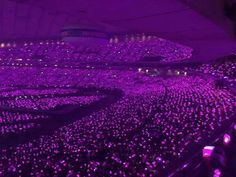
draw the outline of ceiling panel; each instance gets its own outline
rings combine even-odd
[[[202,10],[214,8],[213,3],[216,1],[210,0],[208,4],[203,2],[204,0],[195,1],[194,7],[205,7],[198,11],[183,0],[100,0],[39,0],[28,0],[23,3],[17,3],[12,0],[0,0],[0,40],[35,39],[58,37],[60,36],[60,30],[66,25],[74,24],[83,21],[93,24],[97,22],[105,23],[112,32],[137,32],[152,33],[157,35],[189,46],[197,50],[202,55],[198,58],[203,58],[203,54],[210,59],[214,54],[206,54],[206,48],[212,51],[208,53],[220,53],[220,55],[236,50],[235,39],[230,34],[225,32],[224,28],[213,20],[213,22],[203,14],[198,13]],[[217,10],[211,10],[211,12],[219,12],[219,5]],[[204,5],[196,5],[196,3],[204,3]],[[225,19],[221,18],[222,22]],[[211,47],[207,46],[211,44]]]

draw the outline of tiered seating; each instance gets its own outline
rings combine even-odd
[[[0,114],[0,136],[4,136],[10,134],[17,134],[25,132],[31,130],[29,129],[34,129],[39,127],[40,125],[37,123],[32,122],[28,122],[28,121],[39,120],[47,119],[49,117],[45,115],[34,115],[26,113],[16,113],[5,111],[1,111]]]
[[[102,97],[96,96],[67,96],[56,98],[58,97],[52,98],[42,98],[39,96],[33,96],[29,95],[28,97],[26,96],[22,98],[19,98],[17,97],[13,99],[5,99],[0,101],[0,107],[17,108],[24,108],[36,110],[49,110],[54,108],[58,106],[67,105],[76,105],[80,106],[83,105],[87,105],[91,103],[100,99]]]
[[[41,95],[52,96],[56,94],[64,94],[75,93],[79,90],[75,89],[69,89],[55,88],[57,87],[51,88],[39,88],[35,87],[34,89],[28,88],[23,87],[22,89],[20,86],[18,87],[6,87],[0,91],[0,97],[15,97],[16,99],[27,98],[29,96],[39,96],[39,99]],[[19,89],[20,87],[21,89]]]
[[[197,71],[207,74],[211,74],[218,77],[222,79],[224,79],[232,83],[236,83],[236,63],[235,56],[228,56],[222,59],[224,61],[217,61],[206,64],[204,64],[197,69]]]
[[[214,134],[227,123],[231,121],[231,115],[235,110],[236,102],[236,98],[231,92],[226,89],[215,88],[213,78],[203,78],[199,76],[187,76],[169,77],[164,79],[161,77],[152,77],[141,72],[129,71],[107,70],[81,70],[59,69],[15,68],[11,68],[5,67],[1,69],[1,82],[6,85],[19,84],[37,85],[78,86],[88,87],[86,86],[102,87],[112,89],[119,89],[123,91],[123,96],[116,102],[107,107],[82,118],[78,116],[78,120],[68,125],[63,126],[52,134],[42,136],[27,143],[21,144],[13,147],[1,149],[0,166],[3,175],[8,176],[20,175],[25,176],[29,175],[34,176],[130,176],[155,176],[163,174],[165,170],[170,168],[176,160],[180,160],[190,153],[192,155],[197,147],[202,145],[207,141],[209,141]],[[11,71],[11,75],[7,74]]]
[[[108,62],[112,63],[127,62],[132,62],[139,61],[141,58],[149,56],[160,56],[164,59],[160,62],[172,62],[181,61],[190,58],[192,55],[192,49],[188,47],[165,40],[157,37],[152,38],[143,40],[139,40],[121,41],[117,43],[113,43],[101,46],[97,48],[91,48],[82,46],[78,47],[73,47],[69,45],[59,41],[41,42],[33,42],[15,45],[11,45],[0,48],[0,65],[11,66],[38,66],[40,65],[46,67],[50,66],[52,67],[65,66],[69,67],[77,64],[88,62]]]

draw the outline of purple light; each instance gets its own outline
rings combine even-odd
[[[212,154],[215,147],[213,146],[205,146],[202,151],[202,154],[203,158],[207,158],[211,157]]]
[[[216,169],[215,168],[213,177],[220,177],[221,175],[221,170],[220,169]]]
[[[224,134],[223,141],[224,144],[227,145],[230,143],[231,139],[230,135],[226,134]]]
[[[192,74],[188,69],[172,68],[167,69],[157,66],[153,68],[140,65],[133,68],[118,70],[110,63],[118,61],[126,66],[126,62],[135,62],[141,58],[147,56],[154,57],[160,54],[164,58],[162,62],[182,61],[186,58],[184,54],[190,54],[188,50],[184,52],[182,47],[162,39],[153,37],[143,40],[141,35],[126,41],[120,39],[115,43],[103,46],[98,50],[82,47],[75,48],[57,41],[28,42],[26,46],[19,44],[13,49],[12,45],[0,49],[0,57],[3,65],[0,70],[0,83],[5,86],[0,86],[0,106],[9,108],[0,112],[0,134],[4,136],[9,134],[20,135],[34,130],[43,127],[43,122],[49,122],[49,127],[55,119],[55,125],[58,120],[69,119],[72,114],[56,116],[52,119],[53,114],[47,115],[47,113],[64,107],[76,109],[77,106],[86,107],[107,99],[106,93],[97,90],[104,88],[107,92],[118,90],[115,102],[90,114],[86,114],[83,116],[75,115],[75,119],[69,124],[65,123],[55,131],[39,138],[30,140],[25,143],[1,150],[0,164],[6,169],[11,166],[10,172],[3,170],[3,175],[13,172],[18,173],[31,171],[32,176],[43,175],[45,168],[55,174],[65,173],[63,169],[74,169],[78,167],[77,171],[69,170],[67,175],[79,176],[79,169],[84,169],[85,176],[96,176],[96,172],[103,176],[109,176],[105,169],[110,169],[110,175],[129,176],[156,176],[157,172],[167,169],[173,163],[173,159],[183,158],[191,144],[198,144],[213,136],[216,129],[222,126],[226,121],[231,121],[230,116],[235,110],[235,97],[229,90],[215,88],[215,79]],[[223,77],[225,72],[210,65],[200,68],[209,73],[213,72]],[[81,92],[78,88],[97,88],[96,95],[90,95],[90,90],[87,96],[77,96]],[[211,157],[215,147],[207,146],[202,149],[202,157],[207,159]],[[46,115],[39,115],[28,113],[22,113],[7,111],[12,109],[21,110],[30,110],[34,113],[43,111]],[[225,145],[231,142],[230,136],[226,133],[223,140]],[[229,69],[230,63],[223,66],[229,75],[233,71]],[[104,66],[98,67],[92,61],[102,61]],[[22,85],[31,86],[31,89],[24,89],[14,85]],[[24,164],[29,164],[33,167],[24,168]],[[85,62],[83,68],[79,65],[81,61]],[[216,170],[214,174],[219,176],[221,172]],[[104,157],[100,158],[101,149]],[[114,95],[109,95],[109,99],[112,99]],[[186,169],[188,164],[181,166]],[[126,171],[133,173],[126,175]],[[231,77],[224,77],[228,80]],[[85,164],[83,159],[87,159]]]

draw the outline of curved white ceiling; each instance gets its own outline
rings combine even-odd
[[[201,15],[190,7],[184,3],[187,0],[99,0],[13,0],[0,0],[0,40],[35,39],[60,37],[60,29],[64,26],[84,21],[91,23],[104,23],[108,25],[113,26],[112,30],[131,32],[141,32],[152,33],[162,37],[188,45],[196,50],[195,57],[202,60],[214,58],[220,56],[236,51],[235,41],[229,33],[225,33],[225,28]],[[215,1],[209,0],[208,7]],[[206,2],[206,0],[199,0],[199,2]]]

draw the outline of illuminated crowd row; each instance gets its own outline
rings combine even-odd
[[[236,82],[236,60],[234,55],[230,55],[218,60],[203,64],[202,64],[197,68],[193,70],[206,74],[210,74],[218,78],[223,79],[231,83],[231,84],[235,84]]]
[[[192,49],[188,47],[159,38],[156,37],[149,40],[143,41],[138,41],[134,40],[128,41],[123,41],[116,43],[109,43],[95,48],[86,46],[73,46],[66,43],[57,41],[49,42],[38,42],[22,43],[22,44],[0,47],[0,65],[11,66],[34,66],[39,65],[47,67],[48,66],[58,67],[59,66],[71,66],[71,64],[78,64],[86,62],[133,62],[138,61],[146,57],[162,57],[161,62],[173,62],[180,61],[188,59],[192,56]]]
[[[229,90],[225,89],[216,88],[212,78],[197,76],[173,76],[166,78],[159,76],[154,77],[142,72],[135,71],[101,70],[61,69],[57,68],[53,69],[47,68],[42,69],[30,67],[22,68],[2,67],[0,71],[1,76],[0,81],[3,85],[11,86],[12,84],[23,85],[32,85],[36,86],[40,85],[51,86],[76,86],[85,87],[92,86],[100,88],[115,89],[123,90],[123,96],[116,102],[105,108],[86,117],[78,117],[78,120],[68,125],[63,126],[50,135],[44,135],[27,143],[1,149],[0,166],[0,171],[3,176],[15,176],[13,175],[30,176],[156,176],[160,175],[171,167],[175,160],[183,158],[189,153],[194,154],[192,147],[203,144],[210,140],[215,131],[231,120],[230,120],[236,104],[236,97]]]

